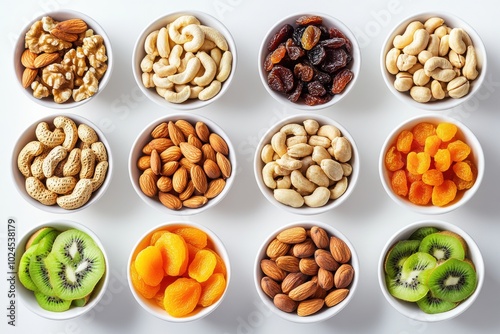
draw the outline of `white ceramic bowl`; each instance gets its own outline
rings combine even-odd
[[[29,203],[35,207],[46,212],[58,214],[76,212],[84,209],[96,202],[103,196],[109,186],[112,177],[114,164],[113,157],[110,146],[103,132],[93,123],[89,120],[79,115],[67,113],[62,113],[52,116],[46,116],[37,120],[24,130],[18,139],[12,151],[11,166],[12,175],[16,188],[22,197]],[[25,182],[26,178],[21,173],[18,168],[17,161],[18,156],[23,147],[30,141],[36,140],[35,129],[40,122],[47,122],[54,129],[53,120],[58,116],[65,116],[71,118],[77,125],[81,124],[85,124],[93,128],[106,149],[109,163],[105,180],[101,187],[94,192],[86,204],[76,209],[70,210],[64,209],[57,205],[48,206],[41,203],[31,197],[25,190]]]
[[[448,116],[432,114],[413,117],[403,122],[397,126],[388,136],[384,142],[379,157],[379,175],[383,186],[390,198],[400,205],[421,214],[442,214],[459,208],[471,199],[477,191],[483,179],[485,166],[484,154],[480,143],[477,138],[469,128],[461,122]],[[393,144],[394,145],[400,132],[405,129],[410,130],[419,122],[429,122],[436,125],[443,122],[451,123],[456,125],[458,129],[457,136],[467,143],[471,149],[471,153],[468,159],[473,161],[477,168],[477,177],[475,183],[470,189],[458,192],[455,200],[446,205],[441,207],[430,204],[425,206],[417,205],[411,202],[406,198],[396,195],[392,189],[390,177],[391,173],[387,169],[385,165],[385,154]]]
[[[480,88],[486,76],[487,70],[487,55],[484,44],[478,34],[467,22],[451,13],[445,12],[424,12],[412,15],[404,19],[400,22],[390,31],[383,44],[380,56],[380,66],[383,78],[389,90],[401,101],[415,108],[431,111],[437,111],[451,109],[465,102],[474,96],[474,95]],[[395,76],[387,71],[385,63],[386,55],[393,46],[393,40],[395,36],[403,34],[408,24],[413,21],[420,21],[423,23],[431,17],[440,17],[444,19],[446,25],[452,28],[463,28],[471,38],[474,47],[477,55],[477,63],[479,75],[476,79],[470,82],[470,89],[468,94],[461,98],[453,98],[447,97],[441,100],[431,101],[424,103],[417,102],[410,96],[409,92],[403,92],[397,91],[394,87]]]
[[[285,17],[273,25],[268,31],[264,37],[260,46],[258,58],[258,70],[263,85],[267,92],[276,100],[288,107],[305,110],[318,110],[330,107],[338,102],[348,95],[355,85],[360,74],[361,60],[361,52],[356,37],[352,32],[343,22],[336,18],[325,13],[311,13],[298,13]],[[305,15],[314,15],[321,16],[323,20],[323,25],[327,28],[335,27],[341,31],[350,41],[352,45],[352,51],[351,53],[353,60],[346,66],[353,72],[354,76],[342,93],[334,95],[332,99],[326,103],[312,106],[305,104],[303,98],[296,102],[290,101],[285,94],[280,93],[271,89],[268,84],[268,74],[263,65],[267,55],[269,54],[268,45],[273,36],[286,24],[291,24],[294,28],[297,27],[296,20]]]
[[[319,214],[335,208],[341,205],[351,194],[356,186],[359,174],[360,164],[360,158],[358,149],[354,139],[346,129],[342,125],[327,116],[306,114],[299,114],[287,117],[281,120],[270,127],[261,138],[254,155],[254,174],[258,187],[267,200],[276,206],[291,213],[305,215]],[[265,164],[261,158],[261,152],[264,146],[270,143],[274,134],[278,132],[284,125],[292,123],[301,123],[309,119],[315,120],[321,125],[327,124],[336,126],[344,137],[348,139],[351,145],[352,151],[352,157],[349,163],[352,167],[352,172],[348,178],[348,188],[342,196],[334,200],[329,200],[324,206],[318,207],[309,207],[304,204],[302,207],[295,208],[281,203],[274,198],[273,189],[267,187],[263,179],[262,171]]]
[[[156,226],[148,231],[140,237],[134,246],[129,257],[127,267],[127,275],[130,289],[135,299],[140,306],[149,313],[158,318],[166,321],[178,323],[188,322],[198,320],[207,316],[215,310],[223,301],[227,293],[231,278],[231,271],[230,260],[226,249],[223,243],[214,232],[198,223],[184,221],[182,222],[169,222]],[[133,285],[131,277],[131,265],[140,251],[149,245],[151,236],[157,231],[164,230],[173,230],[178,227],[194,227],[206,233],[208,237],[209,244],[214,251],[218,254],[225,264],[226,270],[226,287],[222,296],[213,304],[207,307],[197,307],[190,315],[183,317],[175,317],[170,315],[153,300],[147,299],[140,294]]]
[[[146,203],[152,207],[164,213],[184,216],[189,215],[197,214],[213,207],[219,203],[227,194],[232,186],[236,176],[237,165],[236,158],[236,152],[229,137],[225,133],[216,123],[202,116],[191,114],[180,113],[161,117],[148,124],[139,134],[134,141],[129,157],[129,174],[132,185],[139,197]],[[194,126],[199,121],[203,122],[208,126],[209,130],[221,136],[227,144],[229,149],[229,154],[228,158],[232,167],[232,171],[230,177],[225,180],[226,182],[225,186],[221,193],[214,198],[210,199],[206,204],[198,208],[193,208],[183,207],[179,210],[174,210],[166,207],[159,201],[158,196],[152,197],[146,196],[141,189],[139,183],[139,178],[142,172],[137,165],[138,159],[144,155],[142,152],[143,147],[152,139],[151,134],[152,130],[159,124],[163,122],[176,121],[181,119],[189,122]]]
[[[273,231],[264,241],[259,248],[254,265],[254,281],[257,292],[263,303],[275,314],[286,320],[298,323],[314,323],[326,320],[334,316],[347,306],[354,296],[358,285],[360,274],[359,260],[355,249],[351,243],[344,234],[342,234],[339,230],[328,224],[316,221],[307,221],[299,221],[287,224]],[[261,281],[264,275],[260,265],[261,260],[267,258],[266,251],[269,244],[283,230],[294,227],[302,227],[307,230],[315,226],[320,227],[326,231],[330,237],[335,236],[344,241],[351,251],[351,258],[348,263],[353,267],[354,271],[353,279],[350,285],[348,286],[349,292],[345,299],[338,304],[328,308],[325,305],[321,310],[314,314],[307,316],[299,316],[296,312],[288,313],[279,309],[274,305],[273,300],[261,289]]]
[[[16,275],[17,292],[20,300],[30,311],[42,317],[52,320],[68,320],[82,315],[90,311],[93,307],[97,305],[105,293],[108,285],[110,272],[109,267],[109,262],[106,251],[102,243],[95,233],[87,227],[77,222],[66,220],[57,220],[40,224],[32,228],[23,235],[18,241],[16,251],[16,268],[18,268],[19,262],[25,250],[25,246],[31,235],[43,227],[52,227],[60,231],[63,231],[74,228],[82,231],[89,235],[100,248],[104,256],[106,265],[106,270],[103,276],[94,289],[92,294],[86,305],[82,307],[78,307],[72,306],[69,310],[62,312],[54,312],[48,311],[40,307],[36,300],[34,293],[23,286],[20,282]]]
[[[147,25],[138,37],[133,50],[132,61],[132,69],[135,80],[140,89],[150,100],[163,107],[181,110],[192,110],[206,106],[216,101],[224,95],[228,90],[235,75],[238,59],[236,45],[230,32],[223,23],[214,17],[201,11],[193,11],[189,10],[170,13],[162,15]],[[191,15],[196,17],[202,24],[213,28],[220,32],[225,37],[232,55],[232,69],[228,78],[223,82],[222,87],[218,94],[208,100],[190,99],[181,103],[173,103],[168,101],[158,94],[154,88],[146,88],[143,83],[142,78],[141,62],[146,55],[144,45],[147,37],[150,33],[163,27],[184,15]]]
[[[382,293],[391,306],[395,308],[400,313],[411,319],[424,322],[434,322],[451,319],[461,314],[472,305],[480,293],[485,279],[485,267],[480,250],[474,240],[462,229],[450,223],[438,220],[422,220],[410,224],[402,228],[393,235],[390,238],[385,245],[380,256],[378,266],[378,277],[379,283]],[[474,293],[455,308],[446,312],[435,314],[428,314],[424,312],[414,303],[406,302],[393,297],[388,291],[385,279],[384,263],[386,255],[390,248],[398,241],[407,239],[414,231],[421,227],[426,227],[432,226],[442,230],[447,230],[459,234],[466,242],[468,246],[468,253],[467,257],[471,259],[474,264],[477,275],[477,286]]]
[[[45,13],[40,15],[26,25],[21,32],[15,46],[13,61],[16,75],[19,86],[31,100],[45,107],[53,109],[66,109],[80,106],[97,97],[104,89],[110,80],[114,65],[112,47],[111,42],[103,28],[91,17],[83,13],[68,9],[61,9],[56,11]],[[98,91],[94,95],[89,98],[76,102],[72,97],[64,103],[58,103],[54,102],[52,94],[48,97],[40,99],[34,98],[31,87],[23,88],[21,83],[24,67],[21,63],[21,55],[25,49],[25,35],[29,30],[34,22],[41,20],[44,16],[49,16],[57,21],[61,21],[75,18],[79,18],[85,21],[90,29],[94,30],[94,35],[102,35],[106,49],[106,54],[108,58],[107,63],[108,66],[105,74],[99,81]]]

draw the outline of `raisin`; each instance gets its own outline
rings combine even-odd
[[[307,28],[304,26],[300,26],[296,28],[295,28],[292,34],[292,39],[295,45],[301,45],[301,41],[302,35],[304,31]]]
[[[352,53],[352,44],[350,40],[338,29],[334,27],[333,27],[329,29],[330,38],[339,37],[337,38],[342,38],[345,40],[345,44],[346,50],[348,53]]]
[[[314,76],[313,79],[318,81],[325,85],[331,82],[332,80],[331,76],[328,74],[324,72],[318,71],[316,71]]]
[[[332,93],[334,94],[338,94],[342,92],[350,81],[353,79],[354,75],[352,71],[346,68],[344,68],[337,73],[333,79]]]
[[[290,38],[286,41],[285,45],[286,49],[288,55],[291,60],[296,60],[300,58],[305,55],[305,51],[300,47],[294,44],[293,40],[294,39]]]
[[[315,25],[321,25],[323,21],[321,16],[311,15],[305,15],[296,19],[296,24],[300,26]]]
[[[321,34],[321,30],[317,27],[313,25],[308,25],[310,26],[307,26],[303,33],[301,37],[301,43],[302,47],[306,50],[311,50],[318,42],[320,38]]]
[[[347,64],[347,54],[344,49],[340,48],[336,49],[325,49],[326,53],[326,57],[324,61],[321,65],[322,70],[329,73],[333,73],[338,70],[346,66]]]
[[[322,104],[329,102],[332,98],[332,96],[328,94],[327,94],[321,97],[317,97],[313,96],[310,94],[305,94],[304,99],[305,104],[311,106]]]
[[[293,102],[297,102],[302,94],[303,86],[304,85],[302,81],[298,81],[296,86],[292,93],[287,96],[288,100],[292,101]]]
[[[324,61],[326,57],[326,54],[325,49],[322,45],[318,44],[308,52],[307,51],[307,56],[312,65],[318,65]]]
[[[309,94],[313,96],[318,97],[322,96],[326,94],[326,90],[322,84],[318,81],[312,81],[307,84],[307,90]]]
[[[331,38],[324,40],[320,41],[320,45],[321,45],[327,48],[338,48],[342,46],[346,43],[345,39],[337,37],[333,37],[335,38]]]
[[[294,69],[294,73],[295,77],[302,81],[307,82],[311,81],[312,80],[314,75],[314,71],[312,67],[307,65],[303,65],[302,63],[299,63],[295,65]]]
[[[293,88],[294,84],[294,79],[293,74],[291,70],[285,67],[280,65],[275,65],[268,75],[268,83],[271,89],[276,91],[285,93],[289,91]]]
[[[268,72],[272,69],[274,65],[271,60],[271,57],[272,53],[269,53],[266,57],[264,61],[264,62],[263,66],[265,71]]]
[[[281,27],[279,31],[272,37],[268,44],[268,51],[273,51],[283,42],[291,36],[292,36],[294,30],[293,27],[289,24],[285,24],[285,25]]]
[[[271,63],[276,64],[281,62],[281,61],[285,56],[287,51],[285,46],[284,43],[281,43],[271,54],[270,59]]]

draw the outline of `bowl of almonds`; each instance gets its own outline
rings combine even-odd
[[[113,64],[111,44],[104,29],[92,18],[82,13],[71,10],[60,10],[41,15],[29,23],[22,31],[17,41],[14,54],[14,67],[18,81],[24,92],[34,101],[46,107],[59,109],[77,107],[87,102],[101,92],[110,80]]]
[[[359,264],[356,251],[348,239],[337,229],[325,223],[310,221],[300,221],[281,227],[270,234],[262,244],[256,257],[254,271],[254,280],[257,292],[262,301],[277,315],[289,321],[304,323],[311,323],[329,319],[341,311],[352,299],[358,285],[359,271]]]
[[[155,120],[145,127],[137,137],[133,144],[129,157],[129,173],[132,184],[139,197],[151,206],[163,212],[178,215],[190,215],[199,213],[216,205],[225,197],[232,185],[235,177],[236,163],[235,151],[229,138],[217,124],[206,118],[197,115],[173,114]]]

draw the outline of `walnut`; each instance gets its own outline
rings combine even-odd
[[[82,78],[85,74],[85,73],[89,68],[86,61],[86,57],[81,47],[77,47],[76,49],[70,49],[64,56],[62,63],[67,66],[71,68],[75,76],[75,80],[78,78]],[[77,86],[80,84],[76,84]]]
[[[77,89],[73,89],[73,99],[77,102],[90,97],[94,95],[98,90],[98,80],[96,76],[94,68],[90,68],[86,73],[83,79],[83,84]]]
[[[73,82],[74,76],[70,66],[66,66],[60,63],[53,63],[43,68],[42,73],[42,78],[45,83],[50,87],[54,89],[69,88],[73,89]]]
[[[82,47],[84,52],[88,59],[90,64],[96,71],[96,75],[99,80],[102,77],[107,69],[107,63],[106,46],[105,48],[103,37],[99,35],[92,35],[84,38]]]
[[[52,89],[52,94],[56,103],[63,103],[67,101],[72,95],[72,89],[70,88],[62,88],[60,89]]]
[[[50,92],[48,88],[39,81],[41,81],[40,78],[37,78],[36,80],[32,82],[31,87],[31,88],[33,91],[33,96],[38,99],[41,99],[45,97],[48,97]]]
[[[40,19],[39,21],[34,22],[30,29],[25,36],[25,47],[30,49],[31,52],[38,54],[43,53],[41,52],[51,53],[69,48],[73,45],[69,42],[64,41],[57,38],[49,33],[46,33],[43,29],[43,23]]]
[[[59,21],[55,21],[52,17],[46,16],[41,19],[43,31],[50,33],[51,30],[55,27],[58,22]]]

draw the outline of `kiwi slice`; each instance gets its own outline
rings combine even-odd
[[[55,241],[53,245],[53,250],[58,260],[64,263],[69,264],[77,264],[85,257],[84,253],[86,249],[98,248],[98,247],[90,236],[84,232],[76,229],[70,229],[61,233]]]
[[[18,278],[22,285],[27,289],[33,291],[38,290],[35,284],[31,278],[29,271],[29,265],[33,254],[36,250],[39,245],[35,244],[24,252],[20,260],[18,268]]]
[[[400,276],[389,280],[387,283],[390,294],[397,298],[402,300],[414,302],[421,299],[428,293],[429,289],[427,285],[423,283],[422,276],[427,278],[427,273],[435,267],[437,263],[436,259],[429,254],[421,252],[416,252],[408,257],[404,262],[402,267]]]
[[[421,240],[428,235],[439,232],[440,230],[435,227],[427,226],[423,227],[421,227],[414,231],[409,237],[410,240]]]
[[[469,262],[460,260],[454,258],[450,258],[439,265],[431,272],[427,281],[430,290],[435,297],[451,302],[459,302],[470,296],[475,290],[477,283],[477,276],[473,267]]]
[[[388,252],[385,259],[384,268],[387,275],[391,278],[396,278],[400,274],[403,264],[408,257],[413,254],[417,252],[421,241],[415,240],[401,240],[396,243]]]
[[[432,255],[439,261],[444,261],[450,258],[455,258],[461,260],[465,259],[465,249],[461,240],[454,235],[439,232],[428,235],[422,239],[419,248],[419,252],[425,252]]]
[[[61,312],[65,311],[69,309],[71,305],[71,301],[69,300],[64,300],[58,297],[52,296],[48,296],[38,291],[35,291],[35,297],[40,307],[46,310],[54,312]]]
[[[26,243],[25,248],[25,250],[27,250],[32,246],[37,244],[50,232],[54,230],[54,228],[50,227],[42,227],[32,234]]]
[[[424,312],[428,314],[435,314],[445,312],[450,310],[456,307],[459,304],[457,303],[443,300],[434,296],[431,292],[428,292],[426,296],[416,302],[420,309]]]
[[[46,236],[41,239],[38,244],[31,257],[29,265],[29,275],[36,287],[38,291],[48,296],[55,296],[54,292],[50,283],[49,273],[47,270],[45,263],[45,259],[51,251],[54,241],[58,235],[58,231],[54,230],[49,232]]]
[[[82,307],[86,305],[90,299],[90,294],[82,298],[76,299],[72,301],[72,305],[76,306],[77,307]]]

